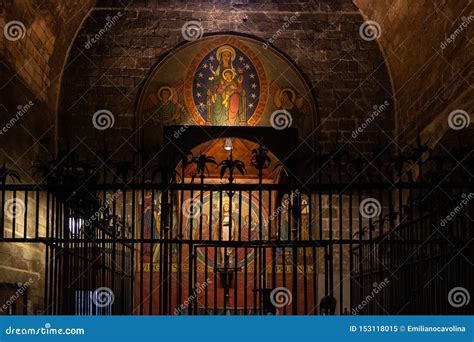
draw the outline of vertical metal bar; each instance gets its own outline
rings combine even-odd
[[[277,241],[280,242],[281,242],[282,238],[282,222],[283,216],[281,213],[281,211],[277,211],[279,212],[276,212],[277,223]],[[279,202],[278,198],[278,194],[277,192],[276,206],[277,204],[280,208],[281,206],[281,198]]]
[[[273,215],[271,217],[267,217],[268,219],[268,223],[266,240],[270,240],[275,236],[275,232],[273,232],[273,229],[275,228],[272,227]],[[273,212],[272,203],[272,190],[268,190],[268,207],[267,214],[270,213],[270,216]]]
[[[248,249],[246,245],[245,244],[244,251],[244,315],[248,315]]]
[[[308,247],[301,247],[303,251],[303,276],[304,284],[303,282],[304,292],[304,314],[307,315],[308,315],[308,286],[307,281],[308,283],[307,276],[307,267],[306,252],[306,248]]]
[[[194,300],[190,300],[190,302],[197,302],[192,306],[194,310],[194,315],[198,315],[198,309],[197,288],[199,285],[198,280],[197,257],[198,250],[196,249],[200,248],[196,245],[194,245],[193,248],[192,252],[193,270],[193,295]]]
[[[173,236],[174,226],[173,214],[174,212],[174,199],[175,199],[173,190],[169,190],[167,193],[169,199],[168,204],[169,207],[167,211],[169,217],[165,219],[167,224],[165,227],[166,233],[170,242],[168,248],[168,274],[168,279],[169,285],[167,286],[168,292],[167,299],[168,297],[167,304],[168,302],[167,314],[172,314],[173,297],[174,299],[173,292],[175,289],[173,286],[173,282],[174,278],[173,273],[173,257],[175,249],[174,250],[175,244],[171,242],[175,237]]]
[[[287,287],[286,282],[286,247],[283,247],[282,250],[282,266],[283,264],[282,273],[282,287]],[[287,306],[285,306],[283,308],[285,316],[287,313]]]
[[[297,268],[298,260],[298,248],[294,245],[292,249],[293,257],[293,264],[292,271],[293,285],[292,283],[293,292],[292,290],[294,301],[293,299],[292,306],[292,314],[297,316],[298,312],[298,266]]]
[[[155,213],[155,204],[154,206],[155,198],[155,191],[153,188],[151,191],[151,214],[150,223],[151,227],[150,238],[150,252],[149,283],[149,299],[148,311],[149,315],[153,315],[153,294],[154,290],[153,285],[154,251],[154,228],[158,229],[157,224],[154,213]],[[159,248],[160,257],[160,262],[159,264],[160,268],[159,273],[161,276],[163,268],[162,269],[163,264],[161,261],[163,258],[162,252],[163,248]],[[163,238],[163,231],[164,217],[162,216],[160,220],[160,238]],[[162,192],[161,204],[163,204],[164,200]],[[160,247],[163,247],[162,243],[158,243]],[[159,296],[160,305],[162,297]],[[162,280],[160,280],[159,284],[162,285]]]
[[[208,239],[210,240],[214,240],[214,237],[213,237],[215,233],[213,230],[213,192],[211,189],[209,192],[209,198],[210,196],[209,203],[209,228],[208,226],[209,232],[208,236],[209,235]],[[217,255],[215,255],[216,260],[217,259]]]
[[[386,238],[389,243],[391,242],[393,238],[393,234],[392,233],[395,226],[394,219],[394,211],[392,195],[392,189],[390,189],[388,193],[389,218],[388,236]],[[384,307],[389,307],[390,309],[389,314],[393,307],[393,296],[388,293],[389,294],[383,298],[388,298],[388,302],[386,299],[383,303]],[[386,255],[388,265],[387,266],[390,270],[392,266],[391,261],[393,250],[392,246],[388,250],[391,254]],[[388,252],[386,247],[385,252]]]
[[[377,250],[377,255],[376,262],[378,266],[378,279],[375,279],[378,285],[383,279],[382,269],[382,265],[383,259],[380,259],[383,257],[383,253],[380,253],[384,246],[382,241],[382,244],[373,244],[373,248]],[[379,238],[383,235],[384,219],[384,209],[383,211],[384,203],[382,190],[380,187],[379,191],[378,196],[380,200],[380,205],[381,211],[380,209],[379,224],[379,232],[378,236]],[[380,302],[383,306],[384,302],[384,291],[380,291]],[[384,312],[380,312],[380,309],[378,309],[376,314],[381,314]],[[374,305],[375,309],[378,307]]]
[[[239,191],[239,195],[238,204],[239,207],[238,212],[239,212],[238,217],[238,241],[242,241],[242,191]]]
[[[12,197],[16,204],[13,206],[12,225],[12,239],[15,239],[16,235],[16,218],[18,210],[17,205],[18,207],[18,203],[16,203],[17,199],[16,190],[14,190],[13,193],[13,197]]]
[[[217,314],[218,298],[218,280],[217,276],[218,270],[218,264],[217,259],[218,251],[217,246],[214,246],[214,292],[214,299],[213,297],[214,304],[214,308],[213,312],[215,316]]]
[[[373,221],[371,216],[370,215],[368,225],[367,230],[368,228],[369,241],[367,245],[366,245],[368,249],[367,251],[368,267],[369,272],[368,273],[368,279],[367,279],[369,284],[373,284],[375,282],[374,273],[374,261],[375,259],[374,254],[375,250],[373,248]],[[367,309],[369,314],[373,314],[372,310],[375,304],[371,302],[367,304]],[[373,198],[373,192],[372,188],[369,188],[369,192],[368,196],[369,198]]]
[[[136,272],[135,268],[135,264],[136,242],[135,221],[135,213],[136,209],[135,205],[135,200],[136,196],[135,189],[131,189],[131,200],[132,198],[131,207],[131,235],[132,241],[130,244],[131,262],[130,267],[131,271],[130,284],[130,298],[131,296],[130,302],[131,310],[132,314],[135,314],[135,272]]]
[[[314,314],[318,313],[317,312],[317,306],[318,308],[317,299],[317,271],[318,266],[317,259],[317,251],[315,247],[313,245],[312,250],[312,254],[313,274],[313,279],[312,283],[313,283],[312,289],[313,293],[313,308],[311,312]]]
[[[238,295],[237,297],[238,291],[237,293],[238,287],[238,270],[237,266],[238,262],[238,248],[236,247],[234,247],[234,268],[233,272],[234,276],[234,314],[237,315],[237,311]]]
[[[313,211],[312,213],[313,207],[312,192],[310,191],[308,191],[308,234],[309,240],[313,241],[314,240],[313,229]]]
[[[339,250],[339,285],[338,283],[339,291],[339,314],[342,315],[343,313],[343,290],[344,286],[343,269],[343,245],[342,241],[343,237],[343,194],[342,190],[339,194]]]
[[[224,313],[226,316],[227,312],[227,304],[229,293],[228,274],[228,259],[227,246],[225,246],[224,249],[224,277],[223,285],[224,289],[223,293]]]
[[[189,269],[188,274],[188,298],[191,298],[193,290],[193,277],[196,275],[192,272],[193,268],[193,253],[195,252],[194,248],[193,217],[189,217],[187,225],[189,225],[189,235],[190,243],[188,248],[189,258],[188,265]],[[193,189],[190,192],[190,203],[192,204],[192,208],[194,208],[194,198]],[[193,303],[191,300],[188,307],[188,313],[192,314],[193,307]],[[192,211],[193,213],[194,209],[190,209]]]
[[[358,210],[358,217],[359,221],[358,234],[359,239],[358,250],[359,254],[358,259],[358,266],[359,272],[358,276],[359,286],[359,300],[362,300],[363,296],[364,287],[363,280],[363,249],[364,245],[362,243],[362,236],[363,232],[362,217],[361,210]],[[358,194],[358,202],[359,206],[362,201],[362,193],[360,188],[359,187]]]
[[[254,310],[258,308],[257,294],[258,286],[258,274],[259,276],[258,269],[260,255],[258,253],[258,247],[253,247],[255,259],[254,264],[253,284],[253,290],[254,288],[253,295],[253,308]]]
[[[49,261],[49,248],[50,248],[49,244],[46,244],[45,250],[45,278],[44,297],[44,305],[43,303],[44,310],[44,314],[49,314],[48,295],[49,284],[48,281]]]
[[[205,289],[205,295],[204,293],[205,299],[204,297],[205,307],[205,313],[207,316],[208,312],[209,292],[209,284],[207,280],[208,280],[208,246],[205,246],[204,249],[205,253],[204,258],[205,258],[204,263],[204,274],[205,280],[207,285]],[[214,282],[214,286],[217,286],[216,282],[215,284]]]
[[[202,241],[203,239],[203,213],[201,212],[199,216],[199,239],[197,240]],[[200,200],[201,210],[202,212],[203,198],[203,189],[201,188],[199,192]]]
[[[120,248],[121,246],[121,270],[120,274],[121,274],[120,305],[120,314],[126,314],[125,307],[125,301],[126,297],[125,290],[125,278],[126,274],[125,263],[126,242],[121,242]],[[126,198],[126,189],[124,188],[122,192],[122,221],[121,223],[122,227],[121,234],[121,238],[125,241],[126,235],[126,205],[127,207]]]
[[[248,199],[249,211],[248,216],[249,214],[248,231],[248,236],[249,241],[252,241],[252,234],[251,230],[252,224],[252,193],[250,190],[248,193]]]
[[[24,231],[23,238],[26,239],[27,239],[27,235],[28,219],[28,190],[25,190],[24,195],[25,210],[24,211]]]
[[[145,191],[142,187],[141,194],[141,198],[140,223],[140,294],[139,296],[140,300],[140,304],[139,311],[140,315],[143,315],[143,311],[144,289],[144,277],[143,273],[144,269],[144,232],[145,210]]]
[[[261,306],[260,310],[260,314],[263,314],[263,292],[262,292],[265,287],[265,256],[264,249],[260,244],[259,248],[260,264],[259,262],[260,268],[259,277],[258,282],[259,280],[259,286],[258,286],[260,290],[257,294],[259,298],[259,302]],[[262,189],[260,185],[258,192],[258,216],[259,242],[261,243],[263,240],[262,203]]]
[[[178,306],[182,305],[183,284],[182,286],[183,280],[183,273],[182,271],[184,263],[183,258],[183,244],[182,240],[187,237],[183,234],[183,223],[184,219],[183,215],[184,191],[183,187],[181,187],[179,195],[180,203],[179,207],[180,209],[177,214],[179,217],[179,226],[178,259],[178,272],[177,291],[178,293],[177,298]]]
[[[35,238],[37,239],[39,236],[39,224],[40,226],[39,219],[39,208],[40,198],[40,194],[39,190],[36,190],[35,193],[36,193],[35,212]],[[0,232],[0,237],[2,237],[2,235]]]
[[[413,240],[414,237],[412,232],[416,229],[414,226],[414,214],[413,209],[414,205],[413,198],[413,187],[410,181],[408,192],[409,206],[409,229],[406,229],[406,238],[409,240]],[[413,257],[413,253],[407,253],[408,257],[406,267],[406,275],[407,279],[406,284],[406,290],[405,294],[408,298],[404,299],[408,302],[411,298],[407,295],[411,293],[411,285],[413,281],[412,275]],[[416,246],[414,244],[413,248],[416,250]],[[409,309],[411,313],[411,308],[409,308]]]
[[[353,297],[352,299],[353,291],[353,264],[354,261],[353,258],[353,214],[352,195],[353,197],[352,189],[350,189],[349,192],[349,206],[348,210],[349,214],[349,307],[349,312],[352,312],[352,307]]]
[[[172,237],[172,232],[170,224],[170,216],[172,215],[170,193],[168,189],[164,189],[161,193],[162,200],[161,219],[159,227],[160,231],[159,242],[156,242],[157,246],[153,249],[159,248],[160,250],[159,254],[161,255],[159,265],[160,272],[163,272],[162,280],[163,286],[161,293],[161,297],[157,298],[162,301],[163,315],[169,315],[171,312],[172,300],[171,296],[172,286],[172,245],[171,241]],[[153,276],[150,285],[153,291]]]
[[[100,246],[101,248],[101,269],[100,286],[108,286],[107,279],[108,271],[107,266],[109,258],[109,252],[108,254],[109,247],[109,243],[106,242],[109,237],[106,232],[108,232],[108,228],[107,223],[109,222],[110,208],[108,204],[105,208],[105,214],[101,223],[101,224],[94,228],[96,230],[100,229],[99,235],[103,240]],[[102,192],[102,203],[106,204],[106,188]],[[79,244],[75,244],[75,253],[78,249]],[[100,315],[102,311],[98,307]]]
[[[272,290],[276,288],[277,286],[276,282],[277,266],[277,257],[276,248],[275,246],[271,246],[272,260],[272,267],[271,286]],[[274,307],[273,309],[275,309]]]
[[[54,292],[54,287],[55,263],[55,257],[56,251],[55,246],[53,241],[52,247],[50,251],[51,255],[50,268],[50,281],[49,296],[51,303],[50,302],[51,308],[51,314],[54,314],[54,307],[55,303]],[[50,230],[51,234],[51,238],[54,242],[55,221],[56,217],[56,197],[52,197],[51,212],[51,228]]]
[[[112,230],[112,240],[113,238],[112,247],[112,279],[111,283],[112,287],[111,286],[112,291],[116,292],[117,288],[116,287],[116,279],[117,247],[117,220],[116,201],[113,201],[112,208],[113,208],[113,212],[112,223],[113,221]],[[117,312],[116,311],[113,306],[113,314]],[[115,193],[117,189],[112,189],[113,193]]]
[[[328,261],[329,277],[329,294],[334,295],[333,291],[334,287],[334,283],[333,276],[334,278],[333,265],[333,220],[332,222],[333,217],[332,213],[333,205],[332,190],[330,189],[328,193],[329,216],[329,238],[330,242],[328,247],[329,249]]]
[[[218,240],[221,241],[222,241],[222,220],[223,196],[222,190],[219,190],[219,225],[218,230],[219,228],[218,236],[219,236]],[[223,262],[223,260],[221,260],[221,265]]]

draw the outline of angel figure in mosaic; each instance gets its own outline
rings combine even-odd
[[[290,114],[295,126],[303,130],[305,122],[305,118],[309,115],[311,111],[309,103],[300,95],[294,90],[290,87],[283,87],[278,84],[274,79],[270,84],[269,88],[271,96],[272,96],[274,105],[278,109],[287,111]]]
[[[173,85],[166,85],[160,86],[156,92],[152,93],[149,97],[153,105],[150,111],[149,117],[151,117],[152,122],[163,125],[170,124],[178,124],[184,116],[185,112],[184,106],[182,104],[182,100],[179,95],[182,94],[183,83],[182,79]]]

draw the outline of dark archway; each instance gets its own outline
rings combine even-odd
[[[289,167],[292,172],[297,172],[297,166],[293,161],[298,157],[300,150],[298,147],[298,138],[296,129],[289,129],[277,131],[272,128],[264,127],[229,127],[207,126],[192,126],[188,127],[182,126],[169,126],[164,129],[166,142],[162,160],[169,169],[173,169],[180,161],[182,157],[187,151],[191,151],[194,147],[206,142],[218,139],[231,138],[242,138],[265,146],[275,155],[277,159]]]

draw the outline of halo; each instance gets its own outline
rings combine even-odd
[[[234,70],[229,68],[228,68],[224,70],[223,69],[222,75],[223,75],[228,71],[230,71],[232,74],[232,80],[235,78],[236,74]]]
[[[220,47],[219,47],[216,52],[216,58],[220,63],[222,53],[225,51],[229,52],[231,55],[231,61],[234,61],[236,57],[236,53],[234,48],[232,46],[228,45],[224,45]]]
[[[160,101],[163,101],[161,94],[162,91],[164,90],[168,90],[170,93],[170,100],[173,99],[174,93],[172,88],[168,86],[161,86],[158,90],[157,92],[157,96]]]
[[[292,97],[291,100],[291,102],[294,102],[296,99],[296,94],[294,90],[290,88],[285,88],[281,90],[279,96],[280,94],[280,99],[283,92],[290,92]]]
[[[222,206],[223,208],[225,204],[229,205],[230,207],[230,200],[227,196],[223,196],[222,201]]]

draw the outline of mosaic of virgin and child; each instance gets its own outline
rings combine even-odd
[[[211,82],[209,85],[207,93],[207,104],[208,102],[207,115],[211,125],[222,126],[234,126],[246,121],[246,91],[244,87],[244,69],[240,68],[236,69],[233,64],[236,58],[236,52],[234,48],[228,45],[223,45],[216,50],[216,58],[218,65],[215,70],[211,62],[209,68],[212,75],[209,79]]]

